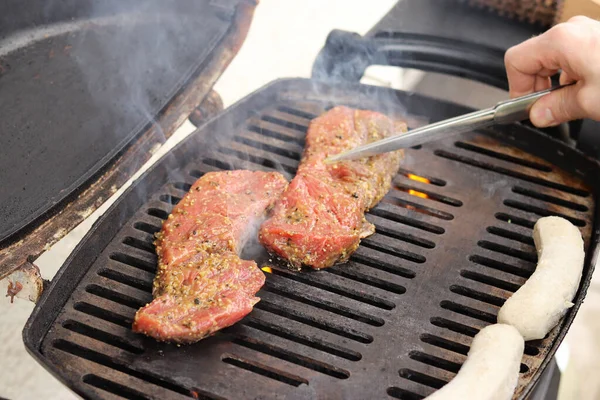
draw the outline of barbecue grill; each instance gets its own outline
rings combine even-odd
[[[500,305],[533,273],[537,258],[531,232],[537,217],[552,215],[565,217],[582,231],[587,255],[582,282],[570,311],[543,340],[527,342],[515,398],[526,399],[564,337],[585,296],[598,255],[599,228],[598,205],[600,163],[527,124],[480,129],[407,150],[390,192],[366,217],[376,225],[376,233],[363,241],[348,263],[320,271],[292,271],[263,251],[250,250],[268,279],[258,296],[262,299],[243,321],[195,344],[181,347],[158,342],[131,332],[132,319],[138,308],[150,301],[156,261],[152,236],[194,181],[209,171],[240,169],[279,171],[291,180],[298,166],[309,121],[337,104],[373,110],[406,120],[411,128],[425,120],[432,122],[471,111],[466,107],[406,92],[358,84],[358,80],[368,65],[384,63],[453,74],[501,86],[505,85],[497,49],[450,40],[424,42],[423,36],[366,38],[334,31],[315,64],[314,79],[292,79],[275,81],[209,120],[142,175],[98,221],[66,261],[42,296],[24,329],[24,341],[31,354],[61,381],[85,398],[193,398],[197,399],[284,398],[362,399],[377,398],[422,399],[451,380],[465,360],[473,336],[483,327],[495,322]]]

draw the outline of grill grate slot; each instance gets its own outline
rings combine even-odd
[[[295,130],[303,134],[305,134],[308,129],[308,125],[303,125],[288,121],[268,115],[261,116],[261,120],[285,127],[291,129]]]
[[[306,284],[355,300],[378,307],[385,310],[391,310],[395,308],[395,304],[387,300],[383,299],[352,289],[344,288],[340,286],[327,282],[320,273],[320,276],[315,278],[305,275],[295,273],[285,270],[277,268],[272,268],[272,274],[288,279]],[[396,289],[402,294],[406,291],[403,287],[396,285],[400,289]]]
[[[486,228],[487,231],[492,234],[500,237],[516,241],[531,246],[535,246],[534,239],[530,236],[528,236],[502,228],[493,226],[491,226]]]
[[[340,276],[375,287],[397,294],[403,294],[407,291],[403,286],[396,284],[380,279],[376,278],[366,275],[355,272],[349,272],[343,268],[339,268],[333,267],[324,271]],[[390,309],[395,308],[395,304],[391,303],[393,304]]]
[[[478,329],[462,324],[444,318],[436,317],[431,317],[430,321],[432,325],[446,329],[461,334],[471,337],[474,337],[479,331]]]
[[[243,152],[238,150],[220,147],[219,152],[226,155],[230,155],[235,157],[242,161],[247,161],[260,166],[268,168],[274,170],[283,170],[289,174],[294,174],[296,169],[294,165],[280,164],[275,162],[270,159]]]
[[[222,361],[226,363],[264,376],[296,387],[304,384],[308,384],[307,380],[299,376],[280,371],[270,367],[232,354],[223,357]]]
[[[420,400],[426,397],[415,393],[401,388],[395,387],[391,387],[387,389],[387,394],[392,397],[402,400]]]
[[[541,193],[528,189],[518,186],[514,186],[511,192],[518,194],[538,200],[564,207],[580,212],[586,212],[589,210],[587,206],[577,203],[566,200],[556,197]]]
[[[469,350],[469,347],[459,343],[442,338],[441,337],[429,334],[423,334],[420,336],[420,340],[425,343],[466,356]]]
[[[111,269],[101,269],[97,274],[101,276],[129,286],[149,293],[152,291],[152,281],[148,281],[133,277]]]
[[[492,323],[496,323],[496,316],[492,314],[479,310],[452,301],[444,300],[439,304],[443,308],[457,313],[485,322]]]
[[[143,271],[148,272],[154,273],[156,270],[156,262],[151,262],[134,257],[128,254],[121,253],[117,252],[110,255],[109,258],[120,263],[128,265]],[[154,254],[152,259],[156,260],[156,256]]]
[[[434,201],[455,207],[460,207],[464,204],[462,201],[438,194],[432,192],[427,190],[420,189],[412,185],[401,184],[397,183],[394,187],[398,190],[420,198],[433,200]]]
[[[53,347],[78,357],[84,359],[97,363],[110,368],[127,374],[150,383],[181,394],[193,397],[191,391],[183,387],[164,380],[158,377],[145,373],[139,372],[105,355],[93,350],[69,341],[60,339],[53,343]]]
[[[201,171],[198,169],[191,169],[189,173],[190,176],[197,180],[198,179],[202,177],[205,173]],[[219,162],[218,160],[214,160],[215,162]],[[207,158],[206,160],[202,160],[206,163]],[[225,168],[220,168],[223,169],[227,169]],[[210,165],[212,164],[208,164],[206,165]]]
[[[106,288],[95,284],[92,284],[87,286],[85,290],[89,293],[131,308],[136,310],[142,307],[152,299],[148,297],[147,301],[139,300],[123,294]]]
[[[160,201],[161,201],[170,205],[174,205],[178,204],[181,200],[181,198],[170,194],[164,194],[159,197]]]
[[[536,347],[532,345],[526,343],[524,353],[527,355],[533,356],[537,356],[540,352],[540,350]]]
[[[114,335],[79,322],[74,320],[66,320],[62,325],[64,328],[80,334],[103,342],[134,354],[141,354],[145,351],[143,349],[128,342],[119,337]]]
[[[368,257],[361,254],[357,252],[349,259],[366,266],[379,270],[384,271],[403,277],[411,279],[417,275],[411,270],[384,262],[373,260]]]
[[[257,133],[262,135],[268,137],[279,140],[286,141],[291,141],[297,143],[303,147],[305,144],[304,138],[299,137],[294,135],[290,135],[274,130],[263,127],[261,127],[254,125],[248,125],[247,128],[249,131]]]
[[[182,191],[186,193],[190,190],[192,185],[188,183],[184,182],[176,182],[172,184],[172,187],[178,190]],[[162,219],[166,219],[166,216],[165,218]]]
[[[454,219],[454,217],[452,214],[442,211],[411,201],[396,197],[396,193],[392,193],[386,195],[382,201],[393,206],[400,207],[423,214],[428,216],[432,216],[440,219],[448,221]]]
[[[130,236],[126,236],[122,243],[126,245],[140,250],[145,251],[153,255],[155,254],[155,247],[152,238],[148,238],[145,240],[141,240]]]
[[[589,193],[580,189],[575,188],[529,175],[523,173],[476,160],[468,157],[463,156],[443,150],[437,150],[433,153],[438,156],[475,167],[494,172],[507,176],[519,179],[557,190],[583,197],[589,196]]]
[[[471,280],[489,285],[501,289],[506,290],[510,292],[516,292],[521,286],[510,282],[504,281],[487,275],[472,271],[466,270],[462,270],[460,274],[464,277]]]
[[[469,260],[474,263],[482,266],[494,269],[512,274],[518,276],[522,277],[527,278],[533,273],[533,268],[529,269],[520,268],[509,264],[485,257],[477,255],[469,256]]]
[[[432,325],[452,331],[466,336],[473,337],[479,332],[479,329],[464,325],[448,319],[437,317],[433,317],[430,321]],[[444,339],[430,335],[426,335],[428,336],[426,340],[420,339],[429,344],[430,344],[462,354],[465,350],[463,345],[448,341]],[[532,345],[525,343],[524,354],[531,356],[535,356],[539,354],[539,349]],[[454,350],[449,349],[453,346]],[[464,353],[465,356],[468,353]],[[466,351],[468,352],[468,347]]]
[[[130,318],[110,311],[85,302],[78,302],[72,307],[76,310],[84,313],[121,326],[130,329],[133,322],[134,321]]]
[[[418,351],[413,351],[409,353],[409,357],[414,360],[438,368],[443,369],[450,372],[454,373],[458,373],[459,369],[460,369],[462,364],[457,363],[450,361],[425,353]]]
[[[383,326],[385,322],[382,318],[377,317],[353,310],[345,306],[322,299],[316,297],[308,294],[298,294],[294,289],[289,289],[283,285],[275,284],[270,280],[262,289],[266,291],[293,300],[348,318],[376,327]]]
[[[497,213],[495,216],[498,220],[521,226],[526,228],[533,229],[535,224],[535,222],[519,217],[511,215],[504,213]]]
[[[137,222],[134,224],[134,228],[140,231],[153,235],[158,232],[160,231],[161,227],[144,222]]]
[[[312,337],[300,334],[299,333],[284,327],[251,317],[241,322],[243,324],[256,329],[312,348],[352,361],[358,361],[363,357],[360,353],[323,340],[316,337]]]
[[[513,163],[514,164],[531,168],[544,172],[552,172],[552,168],[546,165],[516,157],[474,145],[470,143],[460,142],[456,142],[455,146],[462,149],[484,155],[501,160]]]
[[[330,322],[315,318],[306,314],[297,312],[296,310],[288,309],[270,302],[263,299],[263,300],[256,304],[255,308],[275,314],[322,330],[328,332],[350,339],[360,343],[373,343],[373,336],[366,334],[347,327],[338,325]]]
[[[301,152],[295,151],[261,142],[250,139],[246,137],[238,136],[234,137],[235,141],[257,149],[263,150],[286,157],[299,161],[301,157]]]
[[[415,181],[423,183],[442,187],[446,186],[447,182],[441,179],[435,178],[428,175],[424,175],[420,173],[418,174],[413,171],[406,170],[406,169],[401,168],[398,170],[398,174]]]
[[[405,225],[420,229],[429,232],[437,234],[442,234],[445,232],[444,228],[428,223],[411,218],[406,217],[399,215],[395,212],[387,208],[385,203],[380,203],[378,206],[369,211],[370,214],[393,221],[401,223]]]
[[[474,290],[463,286],[457,285],[453,285],[450,287],[450,291],[457,294],[487,303],[496,306],[500,307],[504,304],[505,300],[501,298],[491,295]]]
[[[301,356],[285,349],[248,337],[239,336],[232,341],[234,343],[265,354],[314,370],[339,379],[348,379],[350,375],[348,371],[336,367],[307,357]]]
[[[148,215],[164,220],[166,220],[168,218],[169,212],[166,211],[161,209],[155,208],[151,208],[147,210]]]
[[[277,108],[277,110],[288,114],[307,119],[311,120],[317,117],[318,115],[304,111],[289,107],[285,106],[281,106]]]
[[[384,244],[376,240],[370,238],[366,238],[362,240],[361,244],[365,247],[387,254],[394,256],[416,263],[421,264],[426,262],[426,258],[422,255],[411,252]]]
[[[504,205],[513,208],[530,213],[534,214],[541,217],[552,216],[558,216],[568,220],[576,226],[580,227],[584,227],[586,224],[586,222],[580,219],[572,217],[568,215],[562,213],[551,211],[535,206],[518,201],[508,199],[504,201]]]
[[[435,389],[438,389],[448,383],[445,381],[431,376],[411,369],[404,368],[399,371],[400,376],[404,378],[420,384],[428,386]]]
[[[483,240],[477,242],[477,245],[482,248],[488,250],[502,254],[522,260],[528,262],[533,263],[537,263],[537,254],[534,252],[526,252],[502,245],[497,243]]]
[[[84,383],[88,384],[97,388],[111,393],[124,398],[134,400],[146,400],[150,399],[150,398],[135,390],[131,388],[117,383],[103,378],[94,374],[86,374],[82,379]]]
[[[225,161],[215,159],[213,158],[207,158],[203,160],[205,164],[219,168],[222,170],[233,170],[237,168],[231,164],[223,162]],[[197,177],[198,179],[201,175]],[[175,204],[177,203],[172,203]]]
[[[399,240],[422,247],[426,249],[431,249],[435,248],[435,243],[429,240],[405,233],[379,225],[374,221],[377,226],[377,230],[376,234]]]

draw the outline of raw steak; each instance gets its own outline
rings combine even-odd
[[[286,260],[294,267],[309,266],[316,269],[329,267],[338,262],[345,262],[357,248],[361,239],[374,233],[375,227],[364,218],[365,212],[376,205],[390,189],[392,177],[396,174],[402,155],[401,151],[394,152],[354,161],[345,161],[329,165],[324,164],[323,160],[327,157],[394,134],[406,131],[406,124],[392,120],[377,112],[350,109],[346,107],[336,107],[313,120],[309,126],[304,153],[296,175],[276,205],[271,218],[262,225],[259,234],[259,240],[269,251]]]
[[[282,174],[245,171],[210,172],[196,181],[184,198],[177,204],[163,225],[155,243],[159,261],[153,289],[154,300],[136,313],[133,330],[150,336],[158,340],[185,343],[195,342],[238,321],[248,314],[259,300],[255,295],[264,283],[265,277],[254,261],[242,260],[239,255],[246,239],[252,234],[288,184]]]

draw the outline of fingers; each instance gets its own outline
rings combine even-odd
[[[566,22],[555,26],[541,35],[530,39],[508,50],[505,55],[505,62],[511,98],[550,88],[551,83],[549,77],[561,70],[560,82],[562,86],[576,81],[576,84],[551,93],[537,101],[532,108],[530,118],[533,124],[542,127],[551,126],[574,119],[589,118],[600,120],[600,40],[600,22],[584,17],[575,17]]]
[[[536,90],[536,85],[541,85],[541,81],[536,77],[547,78],[555,74],[561,66],[555,53],[552,49],[553,45],[543,37],[536,37],[526,41],[519,45],[511,48],[505,53],[505,62],[509,84],[509,91],[511,97],[523,96]]]
[[[543,90],[548,89],[551,87],[551,78],[547,77],[539,76],[539,75],[535,77],[534,90],[535,92]]]
[[[565,71],[572,80],[579,80],[584,72],[581,67],[581,53],[574,45],[582,41],[584,27],[573,26],[573,23],[566,23],[555,26],[540,36],[535,37],[509,49],[505,55],[505,63],[509,85],[510,97],[521,96],[536,91],[536,85],[540,84],[536,77],[549,77],[561,70]]]
[[[554,126],[564,122],[585,117],[586,113],[581,106],[578,100],[578,93],[581,85],[577,85],[569,86],[553,92],[541,98],[535,102],[530,111],[530,119],[533,124],[538,127],[545,127]]]
[[[572,78],[564,71],[563,70],[560,76],[559,83],[561,85],[565,85],[571,83],[575,81],[576,80]]]

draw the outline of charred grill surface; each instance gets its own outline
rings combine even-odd
[[[238,323],[192,345],[181,347],[159,342],[130,330],[136,311],[152,299],[152,287],[157,261],[152,236],[197,179],[211,171],[245,169],[282,172],[290,180],[296,174],[309,122],[329,108],[342,104],[381,112],[392,117],[428,116],[434,121],[466,111],[449,104],[379,88],[326,86],[303,80],[291,80],[268,87],[231,108],[184,143],[144,177],[103,218],[68,261],[32,315],[23,335],[29,350],[77,392],[91,398],[189,398],[212,399],[297,398],[387,398],[418,399],[433,392],[456,374],[478,329],[494,322],[501,303],[522,285],[535,268],[536,255],[531,236],[534,222],[541,215],[563,215],[581,229],[588,255],[581,288],[567,317],[544,340],[527,343],[516,398],[523,398],[551,358],[583,298],[591,275],[598,239],[595,229],[596,189],[591,186],[600,169],[569,148],[523,126],[469,133],[406,151],[390,191],[366,216],[377,232],[363,241],[348,263],[318,271],[293,272],[264,252],[254,258],[267,277],[253,311]],[[212,142],[211,151],[199,151]]]
[[[346,107],[337,107],[311,121],[306,138],[306,146],[296,175],[276,205],[272,217],[262,225],[259,236],[262,244],[274,254],[285,260],[293,267],[309,266],[315,269],[327,268],[338,262],[346,262],[352,253],[358,248],[360,240],[373,234],[376,227],[364,218],[365,211],[375,206],[390,189],[392,178],[396,173],[403,152],[399,151],[380,155],[361,160],[349,161],[328,165],[323,162],[327,157],[364,144],[406,131],[406,125],[402,122],[395,123],[382,114],[363,110],[356,110]]]

